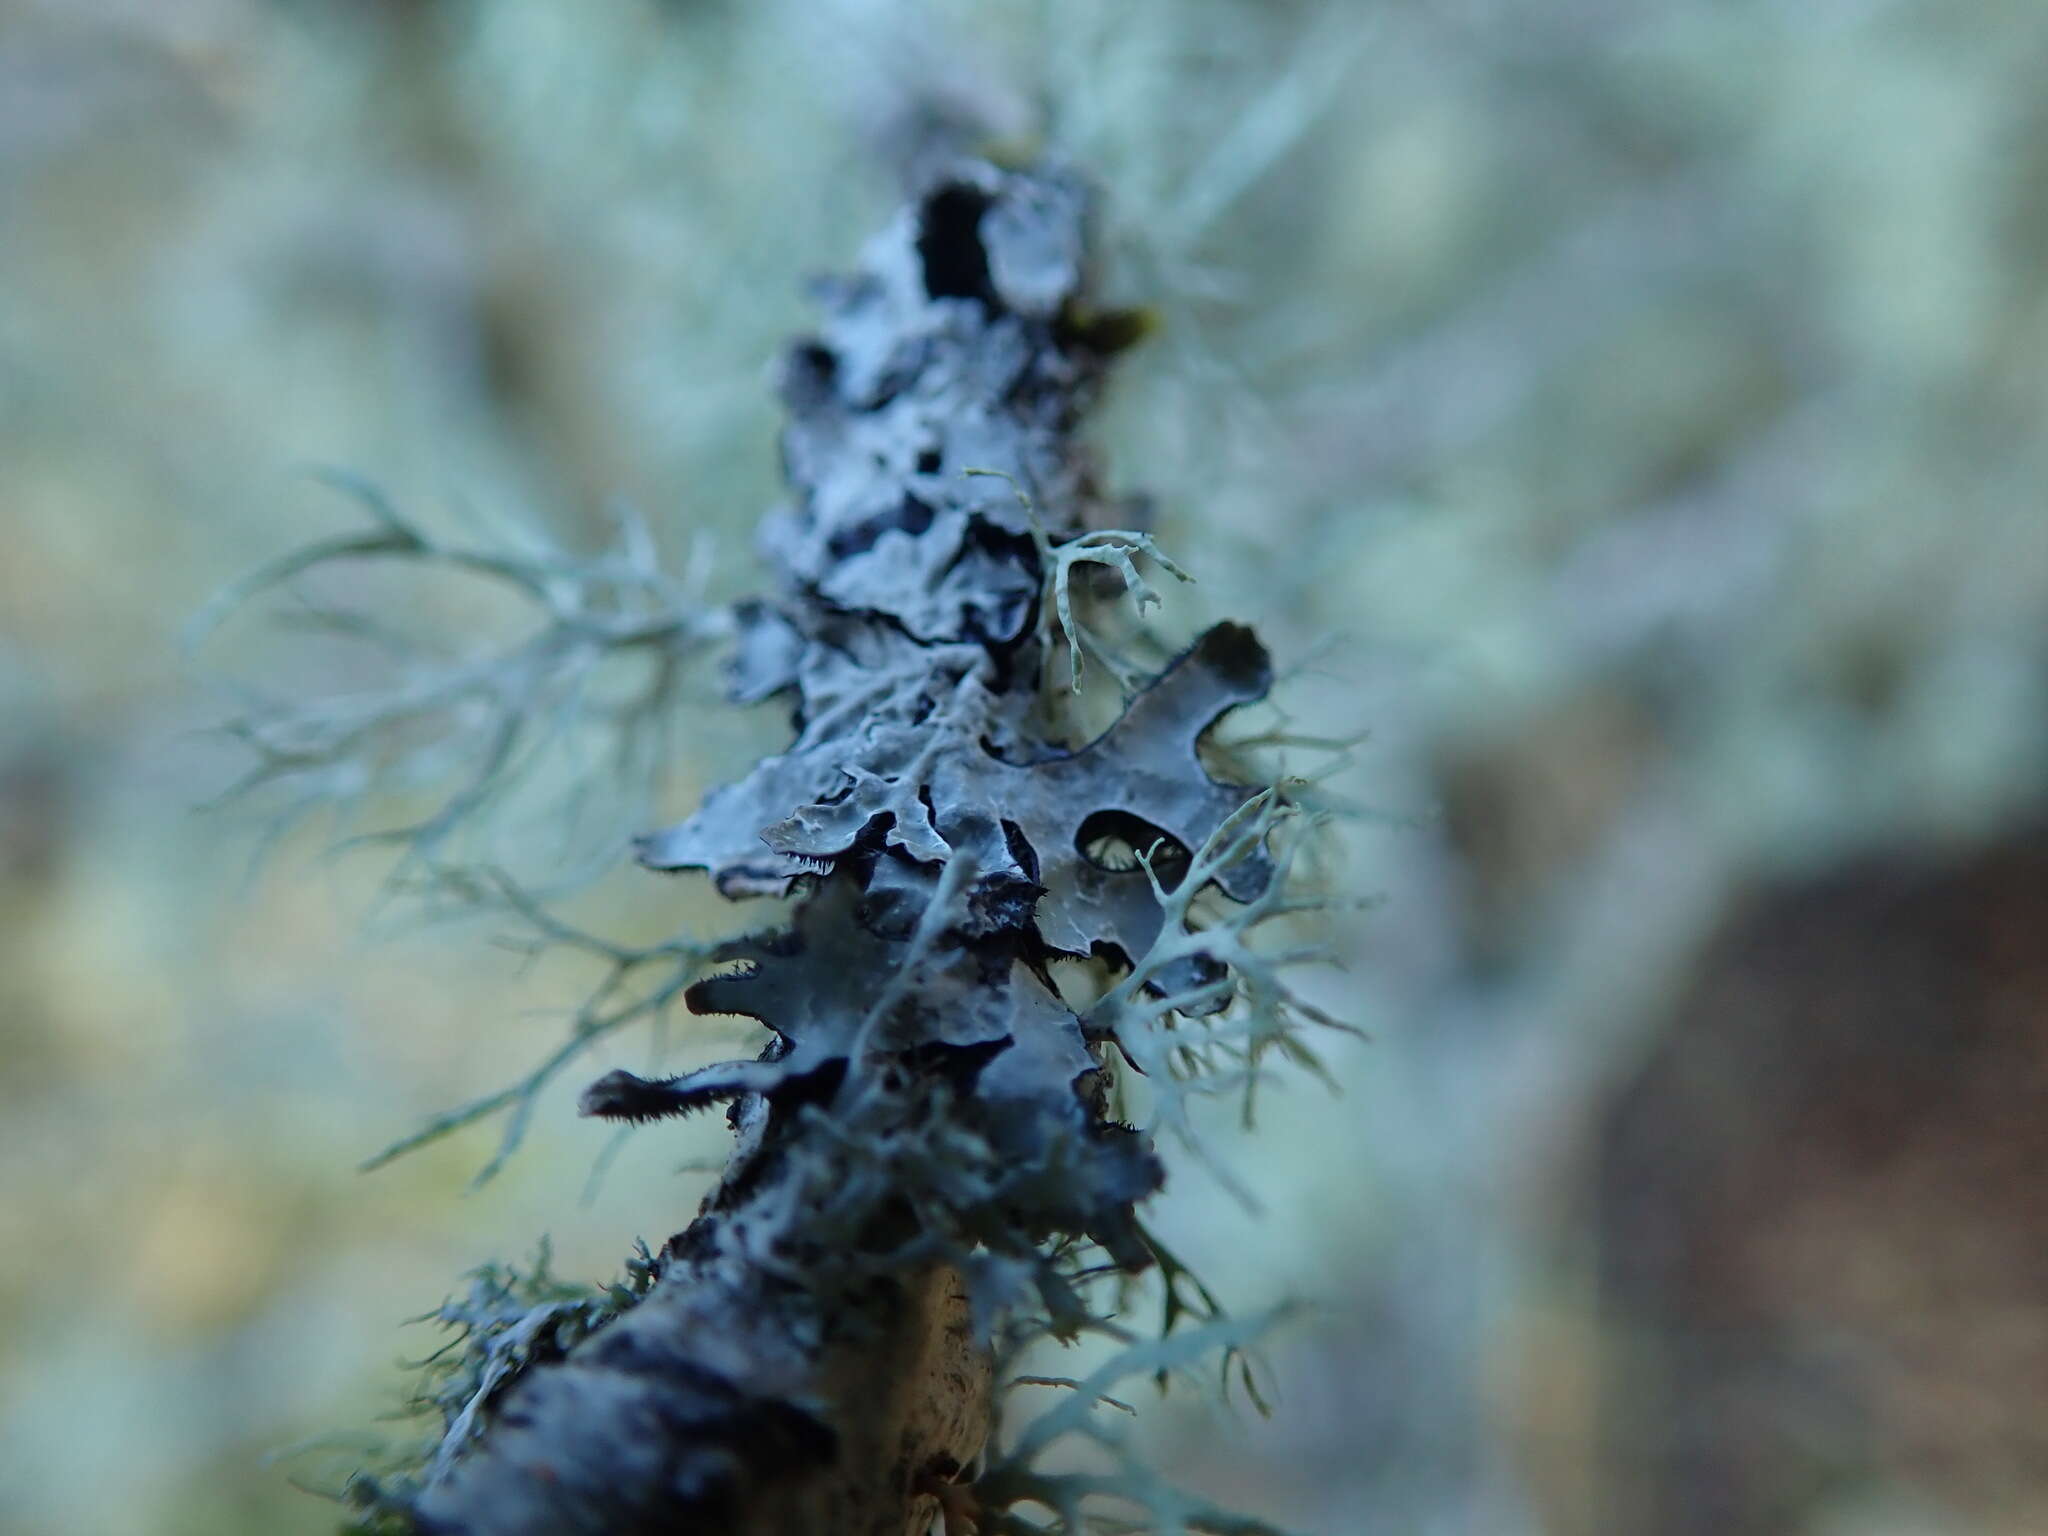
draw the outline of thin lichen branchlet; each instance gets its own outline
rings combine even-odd
[[[1314,826],[1290,791],[1214,775],[1216,722],[1268,692],[1270,659],[1250,629],[1223,623],[1169,659],[1128,611],[1157,601],[1136,562],[1182,576],[1143,533],[1110,531],[1075,432],[1114,349],[1141,329],[1093,309],[1087,289],[1087,195],[1072,174],[961,162],[923,192],[868,248],[858,274],[819,285],[822,328],[790,350],[781,375],[790,502],[762,527],[777,591],[716,617],[657,617],[675,651],[724,633],[735,699],[788,701],[796,739],[678,825],[638,841],[649,870],[702,870],[725,896],[795,895],[790,923],[702,955],[688,944],[605,953],[621,969],[660,960],[685,996],[692,1011],[756,1019],[769,1034],[760,1056],[658,1081],[614,1071],[586,1091],[584,1113],[632,1123],[724,1105],[737,1137],[727,1171],[692,1223],[606,1293],[488,1269],[438,1316],[458,1333],[422,1393],[442,1432],[416,1465],[353,1486],[368,1529],[493,1536],[695,1531],[906,1536],[937,1516],[987,1532],[1267,1529],[1170,1488],[1124,1445],[1111,1387],[1241,1350],[1255,1325],[1232,1322],[1140,1224],[1135,1209],[1163,1183],[1156,1128],[1192,1142],[1191,1098],[1252,1092],[1270,1052],[1313,1068],[1301,1027],[1324,1022],[1281,978],[1306,952],[1255,943],[1262,926],[1304,909],[1286,874]],[[1125,1346],[1089,1379],[1016,1378],[1069,1389],[1053,1408],[1009,1434],[996,1425],[997,1375],[1031,1340],[1093,1331]],[[1165,1328],[1142,1340],[1111,1320],[1135,1275],[1163,1277]],[[1084,659],[1124,696],[1112,725],[1085,741],[1073,722]],[[1048,1449],[1079,1437],[1095,1448],[1087,1473],[1046,1471]],[[1076,1009],[1057,980],[1069,962],[1095,970],[1097,1000]],[[1113,1117],[1134,1072],[1144,1077],[1147,1124]],[[546,938],[596,944],[508,893]],[[528,1112],[536,1080],[478,1105]]]
[[[436,1433],[414,1456],[399,1456],[383,1476],[365,1469],[352,1479],[347,1496],[367,1513],[357,1530],[405,1530],[410,1527],[409,1500],[421,1484],[459,1455],[480,1430],[503,1387],[527,1369],[559,1359],[645,1296],[653,1281],[656,1260],[642,1243],[628,1259],[621,1280],[601,1289],[562,1280],[553,1273],[551,1246],[543,1238],[530,1269],[488,1263],[468,1275],[469,1289],[414,1322],[435,1322],[454,1336],[413,1367],[418,1373],[416,1391],[404,1406],[407,1416],[436,1420]]]

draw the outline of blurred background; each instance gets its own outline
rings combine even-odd
[[[436,529],[594,546],[623,499],[712,601],[754,585],[747,530],[776,494],[771,358],[808,321],[802,279],[843,264],[895,203],[903,155],[934,130],[1058,149],[1104,185],[1107,291],[1164,321],[1121,373],[1096,433],[1114,485],[1153,494],[1161,543],[1200,578],[1171,597],[1187,620],[1246,617],[1300,670],[1283,698],[1303,730],[1371,732],[1347,773],[1346,878],[1380,905],[1338,933],[1349,969],[1320,993],[1375,1037],[1329,1050],[1341,1097],[1298,1083],[1229,1152],[1264,1202],[1254,1217],[1187,1165],[1158,1206],[1160,1232],[1237,1309],[1297,1296],[1317,1306],[1270,1345],[1271,1419],[1182,1390],[1144,1415],[1161,1463],[1206,1491],[1317,1533],[2023,1533],[2048,1525],[2048,285],[2048,10],[2022,0],[1438,0],[911,3],[907,0],[0,0],[0,1528],[14,1536],[322,1532],[337,1512],[289,1486],[332,1476],[279,1450],[318,1435],[342,1465],[437,1337],[401,1321],[548,1233],[562,1275],[598,1281],[693,1212],[719,1127],[644,1132],[593,1182],[607,1133],[572,1114],[580,1084],[655,1049],[643,1035],[609,1039],[537,1100],[528,1144],[493,1183],[465,1195],[497,1132],[483,1125],[367,1176],[354,1166],[434,1113],[515,1078],[556,1044],[590,976],[385,899],[386,854],[328,855],[336,827],[196,810],[248,763],[212,726],[236,706],[183,660],[179,631],[212,594],[265,558],[362,522],[306,465],[345,465]],[[760,919],[625,866],[608,831],[578,911],[620,935],[711,934]],[[708,676],[690,684],[653,810],[678,811],[778,737],[774,718],[724,709]],[[231,626],[205,654],[213,673],[350,686],[361,659]],[[460,584],[375,585],[352,590],[462,642],[495,621]]]

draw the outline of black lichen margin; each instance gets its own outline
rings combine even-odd
[[[1046,735],[1041,684],[1054,637],[1045,551],[1083,533],[1092,483],[1074,435],[1110,353],[1086,325],[1086,195],[1072,176],[967,163],[940,179],[871,244],[859,274],[819,285],[825,320],[784,362],[786,505],[762,529],[779,590],[739,607],[728,681],[738,700],[787,699],[796,740],[679,825],[640,840],[640,860],[654,870],[702,869],[727,896],[797,893],[790,927],[732,943],[719,957],[742,967],[690,988],[694,1010],[755,1018],[771,1033],[761,1056],[658,1083],[615,1072],[588,1090],[585,1112],[630,1122],[727,1104],[739,1138],[730,1168],[694,1223],[666,1245],[652,1289],[572,1349],[507,1381],[414,1487],[379,1492],[381,1510],[441,1536],[890,1530],[899,1532],[912,1480],[971,1463],[988,1425],[987,1332],[962,1322],[933,1332],[934,1292],[974,1275],[973,1318],[1034,1305],[1060,1330],[1090,1321],[1059,1258],[1087,1238],[1126,1270],[1151,1261],[1133,1210],[1163,1179],[1149,1136],[1107,1119],[1102,1028],[1085,1028],[1049,978],[1055,958],[1092,955],[1129,968],[1160,939],[1171,858],[1213,845],[1255,793],[1205,772],[1197,748],[1219,717],[1265,694],[1271,664],[1249,629],[1215,627],[1134,696],[1115,726],[1084,748],[1065,749]],[[1223,865],[1197,865],[1219,901],[1256,902],[1275,874],[1256,837]],[[1104,828],[1156,837],[1161,856],[1113,863],[1090,853]],[[1192,992],[1213,993],[1214,966],[1192,975]]]

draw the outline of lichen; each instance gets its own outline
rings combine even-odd
[[[1119,328],[1088,325],[1086,193],[1073,174],[963,162],[936,180],[870,246],[858,275],[819,284],[823,325],[791,349],[782,371],[788,504],[762,525],[775,590],[718,615],[671,615],[662,646],[728,635],[727,685],[735,700],[785,702],[795,739],[680,823],[635,844],[649,870],[701,870],[726,897],[793,896],[787,922],[707,951],[688,942],[621,950],[567,927],[513,883],[441,869],[440,889],[466,879],[549,937],[605,956],[611,976],[564,1049],[521,1084],[444,1117],[402,1146],[510,1107],[509,1150],[541,1084],[594,1038],[680,994],[694,1013],[752,1018],[767,1031],[760,1055],[658,1080],[614,1070],[586,1090],[584,1113],[631,1124],[727,1105],[737,1144],[697,1219],[634,1270],[635,1286],[598,1295],[491,1268],[437,1315],[458,1332],[420,1398],[443,1425],[433,1450],[402,1476],[358,1480],[353,1493],[376,1519],[454,1536],[669,1530],[679,1519],[736,1531],[897,1531],[920,1498],[978,1512],[989,1531],[1137,1529],[1265,1531],[1174,1491],[1089,1415],[1117,1380],[1215,1357],[1240,1364],[1258,1325],[1237,1323],[1141,1226],[1137,1209],[1165,1180],[1158,1130],[1200,1150],[1194,1098],[1252,1094],[1273,1055],[1314,1069],[1304,1029],[1335,1022],[1297,997],[1282,974],[1314,949],[1261,947],[1267,926],[1312,908],[1287,877],[1313,821],[1294,787],[1218,776],[1245,754],[1209,752],[1218,721],[1267,696],[1274,668],[1251,629],[1224,622],[1169,658],[1136,624],[1157,599],[1137,561],[1183,576],[1146,535],[1092,527],[1105,509],[1075,435]],[[1080,1391],[1011,1437],[992,1439],[991,1369],[1035,1337],[1111,1337],[1119,1351]],[[1122,693],[1117,717],[1090,737],[1070,710],[1085,652],[1104,663]],[[1134,1277],[1157,1265],[1166,1297],[1160,1336],[1144,1340],[1115,1319]],[[1109,1455],[1116,1471],[1082,1478],[1041,1468],[1042,1453],[1078,1434]],[[1101,996],[1077,1007],[1055,972],[1078,963],[1099,972]],[[655,1003],[611,1000],[647,964],[660,966]],[[359,555],[411,552],[405,526],[379,514],[385,529]],[[1106,643],[1102,612],[1123,600],[1135,650]],[[1136,1124],[1116,1117],[1136,1076],[1152,1109]]]
[[[643,1242],[627,1260],[620,1279],[602,1288],[566,1281],[553,1274],[551,1245],[543,1237],[530,1268],[488,1263],[467,1274],[468,1289],[413,1322],[437,1324],[454,1336],[415,1365],[415,1387],[398,1416],[435,1421],[433,1432],[417,1443],[387,1452],[376,1471],[359,1470],[338,1494],[363,1514],[348,1530],[369,1536],[410,1529],[409,1509],[419,1490],[483,1433],[505,1392],[524,1372],[558,1359],[634,1306],[653,1284],[660,1266]]]

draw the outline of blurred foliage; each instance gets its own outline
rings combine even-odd
[[[750,584],[746,531],[776,492],[769,360],[806,321],[801,279],[844,258],[932,133],[1057,146],[1107,187],[1112,300],[1156,309],[1100,433],[1113,486],[1153,495],[1162,543],[1199,580],[1168,603],[1249,617],[1304,666],[1286,701],[1301,731],[1373,734],[1351,779],[1354,875],[1387,901],[1358,931],[1332,1010],[1375,1028],[1375,1048],[1332,1055],[1346,1098],[1302,1096],[1231,1153],[1267,1207],[1258,1233],[1190,1168],[1158,1211],[1157,1232],[1237,1309],[1304,1295],[1323,1305],[1271,1350],[1280,1396],[1270,1425],[1170,1412],[1158,1453],[1219,1499],[1324,1531],[1625,1530],[1603,1477],[1600,1309],[1575,1265],[1587,1149],[1722,925],[1768,883],[1821,877],[1872,850],[1900,856],[1994,844],[2039,813],[2048,735],[2048,96],[2048,11],[2011,1],[1641,2],[794,0],[5,0],[0,5],[0,796],[0,1526],[11,1532],[322,1530],[331,1519],[262,1456],[390,1405],[397,1329],[464,1272],[552,1232],[560,1274],[605,1276],[633,1236],[665,1237],[697,1198],[674,1164],[719,1149],[716,1124],[632,1142],[588,1206],[578,1200],[605,1133],[572,1117],[568,1082],[537,1101],[529,1151],[472,1200],[452,1198],[490,1149],[479,1132],[357,1181],[366,1154],[544,1053],[608,959],[501,953],[490,924],[359,934],[387,868],[370,852],[318,861],[327,829],[291,833],[250,873],[258,828],[185,814],[247,765],[204,727],[222,711],[179,671],[179,627],[237,574],[348,521],[305,466],[346,465],[449,546],[555,543],[595,560],[630,504],[668,572],[694,569],[712,600]],[[1852,1458],[1797,1528],[1829,1533],[2038,1529],[2041,1489],[1916,1468],[1872,1481]],[[304,582],[310,606],[372,606],[459,647],[509,621],[473,588],[339,570]],[[567,905],[630,945],[735,922],[691,887],[618,869]],[[235,671],[327,690],[374,685],[365,650],[232,627],[216,643]],[[773,723],[697,712],[687,679],[661,817],[754,756]],[[390,821],[433,812],[399,783],[371,809]],[[730,1054],[693,1024],[671,1053]]]

